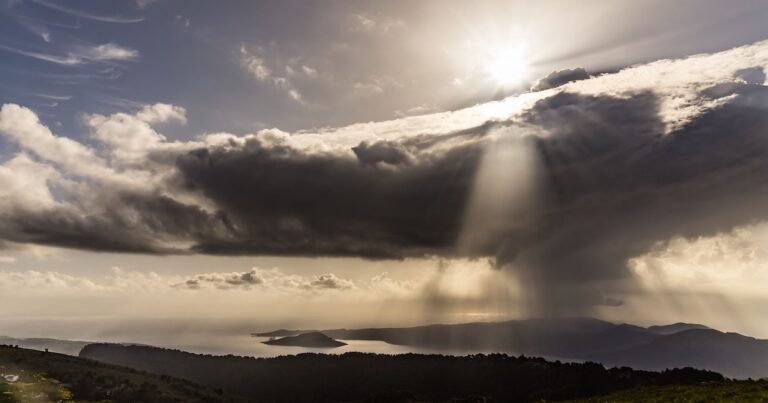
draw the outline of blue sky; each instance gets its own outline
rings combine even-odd
[[[446,110],[497,98],[524,89],[537,78],[555,69],[584,67],[593,72],[613,69],[648,60],[718,50],[764,38],[767,7],[763,2],[639,2],[584,3],[520,2],[379,2],[233,1],[219,2],[163,0],[151,1],[103,1],[7,0],[0,11],[1,102],[14,102],[34,108],[45,122],[76,138],[82,135],[81,114],[135,109],[142,104],[164,102],[188,108],[190,124],[183,130],[169,127],[167,135],[188,137],[206,132],[224,131],[246,133],[269,127],[293,130],[396,118],[402,115]],[[501,87],[486,79],[480,66],[486,53],[523,39],[531,56],[527,73],[521,81]],[[69,66],[17,53],[30,52],[61,58],[107,44],[132,52],[133,56],[106,60],[84,60]],[[270,74],[261,80],[243,66],[245,57],[258,58]]]

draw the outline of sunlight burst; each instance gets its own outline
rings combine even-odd
[[[524,47],[521,45],[510,47],[494,47],[488,54],[488,59],[485,65],[486,71],[490,78],[498,85],[504,87],[520,83],[525,77],[527,73],[528,65],[525,58]]]

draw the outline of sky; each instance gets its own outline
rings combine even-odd
[[[765,127],[768,5],[761,1],[633,1],[535,2],[511,1],[266,2],[5,0],[0,11],[0,333],[23,336],[146,340],[155,331],[214,327],[244,334],[265,328],[400,325],[547,316],[594,316],[619,322],[650,324],[687,321],[767,338],[768,235]]]

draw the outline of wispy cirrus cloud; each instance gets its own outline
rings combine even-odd
[[[63,55],[59,55],[27,50],[22,49],[5,45],[0,45],[0,49],[21,55],[36,59],[61,65],[73,66],[91,62],[129,61],[137,59],[140,54],[137,50],[121,46],[114,43],[104,43],[106,44],[87,46],[79,46]]]
[[[137,23],[145,20],[143,17],[125,17],[117,15],[110,16],[94,14],[84,11],[71,8],[47,1],[41,0],[29,0],[34,3],[68,15],[96,21],[112,23]]]
[[[72,95],[57,95],[51,94],[35,93],[31,95],[33,95],[44,99],[47,99],[59,101],[64,101],[72,99]]]
[[[39,37],[45,42],[50,43],[52,38],[51,33],[48,29],[39,24],[33,23],[28,20],[23,18],[19,18],[18,21],[29,31],[33,33]]]
[[[261,82],[269,83],[295,101],[301,103],[305,102],[304,97],[294,85],[293,80],[296,76],[300,74],[307,78],[315,78],[318,74],[317,70],[305,65],[298,66],[295,68],[288,64],[281,66],[273,62],[268,61],[264,49],[257,47],[247,47],[242,43],[237,53],[241,67],[251,74],[252,77]]]
[[[56,55],[24,50],[5,45],[0,45],[0,49],[25,56],[44,61],[62,65],[77,65],[83,62],[82,58],[72,54],[63,55]]]

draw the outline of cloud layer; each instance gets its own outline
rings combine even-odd
[[[531,296],[529,309],[541,313],[556,313],[622,303],[616,296],[632,284],[628,260],[671,238],[712,235],[764,219],[768,192],[764,178],[768,154],[765,68],[768,64],[768,42],[708,55],[662,61],[462,110],[312,132],[285,133],[275,128],[244,136],[216,132],[188,141],[170,141],[154,128],[160,122],[186,123],[185,109],[165,104],[149,105],[133,113],[85,116],[90,139],[80,142],[54,134],[27,108],[7,103],[0,111],[0,132],[18,148],[0,167],[0,238],[6,241],[121,252],[240,254],[398,258],[423,255],[490,257],[519,275]],[[191,284],[258,285],[258,273],[237,273],[227,276],[193,279]],[[340,287],[340,278],[318,278],[316,286]],[[271,72],[251,63],[248,68],[257,76],[271,77]]]

